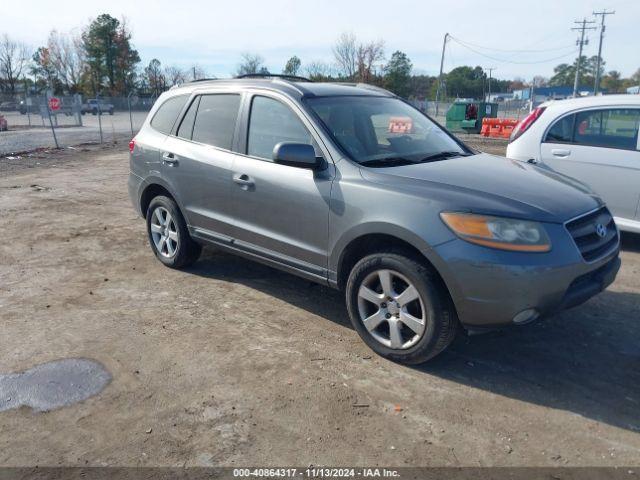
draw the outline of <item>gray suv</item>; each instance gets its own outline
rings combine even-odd
[[[378,354],[396,361],[413,364],[426,361],[446,348],[460,329],[477,330],[530,322],[547,314],[582,303],[609,285],[620,267],[618,230],[605,204],[584,185],[572,179],[529,164],[473,151],[424,114],[389,92],[367,85],[312,83],[298,79],[269,77],[195,82],[171,89],[158,99],[138,135],[130,142],[129,192],[136,210],[145,218],[151,248],[161,263],[174,268],[186,267],[199,257],[202,246],[209,244],[344,291],[350,320],[362,339]]]

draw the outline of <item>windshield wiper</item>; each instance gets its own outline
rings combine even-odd
[[[428,156],[421,159],[416,163],[423,163],[450,158],[467,156],[470,155],[464,152],[454,151],[443,151]]]
[[[405,158],[399,157],[390,157],[388,158],[384,158],[364,160],[360,162],[359,161],[360,165],[364,165],[372,167],[399,166],[402,165],[407,165],[417,163],[412,161]]]

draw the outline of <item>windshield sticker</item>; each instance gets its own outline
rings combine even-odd
[[[411,117],[390,117],[389,122],[388,132],[398,134],[408,134],[413,133],[413,123]]]

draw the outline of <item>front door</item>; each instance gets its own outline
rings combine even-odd
[[[292,142],[314,144],[318,153],[319,149],[303,119],[293,110],[294,106],[285,104],[283,100],[257,94],[250,99],[248,129],[243,148],[245,154],[236,156],[233,167],[233,197],[236,226],[236,243],[237,247],[278,262],[298,271],[312,275],[326,277],[330,190],[333,178],[333,165],[329,160],[326,170],[316,171],[273,163],[272,155],[275,145],[281,142]]]

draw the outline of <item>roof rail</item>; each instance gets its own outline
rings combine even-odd
[[[307,82],[313,82],[313,81],[305,77],[298,76],[294,75],[281,74],[261,73],[252,73],[248,74],[244,74],[234,77],[238,79],[247,78],[273,78],[285,80]]]

